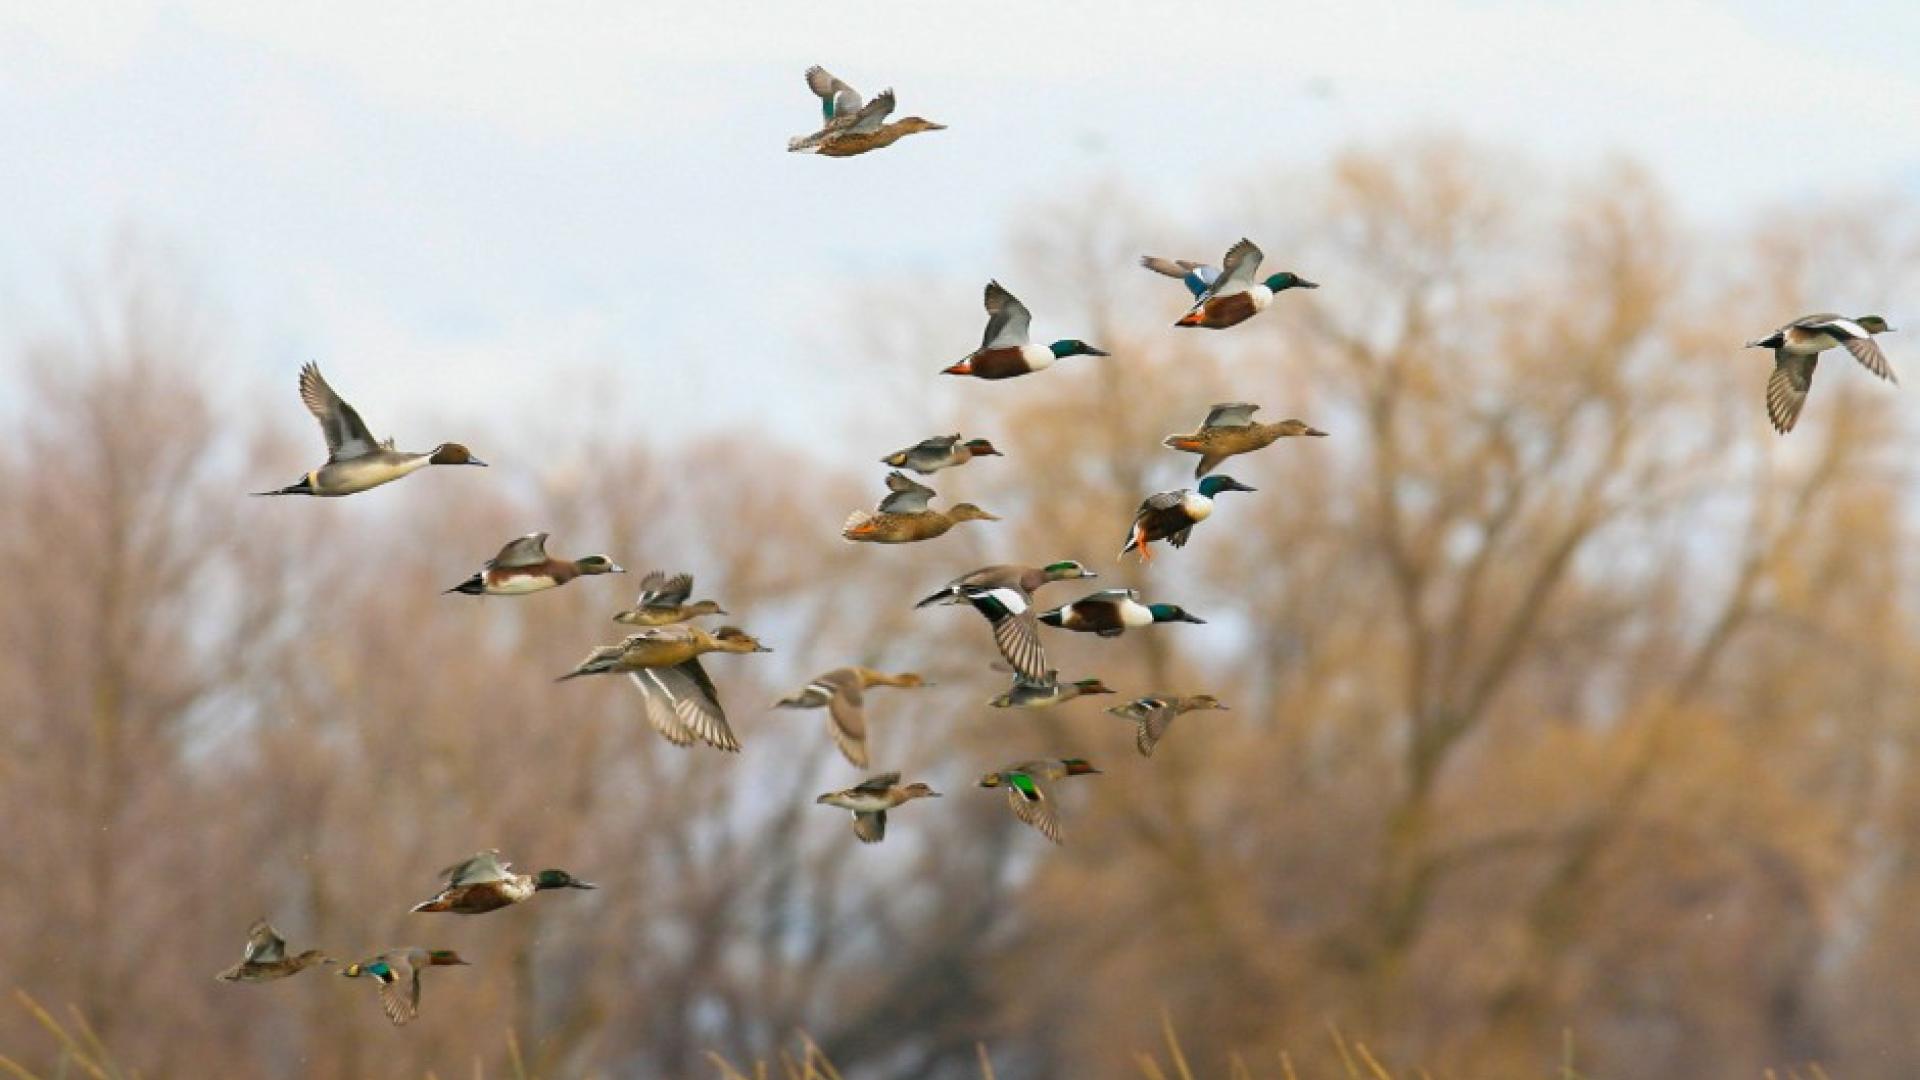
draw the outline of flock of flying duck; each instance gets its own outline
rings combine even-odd
[[[737,626],[708,630],[693,620],[729,613],[713,600],[693,600],[692,576],[654,571],[643,577],[637,602],[613,620],[639,629],[618,643],[596,648],[560,681],[596,674],[625,674],[639,691],[649,725],[676,747],[700,742],[728,752],[741,749],[701,656],[772,651]],[[1085,696],[1115,693],[1096,677],[1065,681],[1047,662],[1040,625],[1110,638],[1158,624],[1204,622],[1175,604],[1143,602],[1134,589],[1102,589],[1041,613],[1034,595],[1048,583],[1097,577],[1079,561],[1061,560],[1041,566],[993,565],[958,576],[914,606],[967,605],[984,617],[1012,685],[988,703],[997,708],[1048,708]],[[1194,432],[1166,436],[1164,447],[1197,455],[1194,488],[1156,493],[1140,503],[1120,552],[1149,562],[1155,541],[1181,549],[1222,493],[1256,490],[1215,470],[1229,458],[1265,448],[1281,438],[1327,434],[1301,421],[1256,422],[1254,403],[1216,403]],[[300,398],[319,423],[328,449],[327,463],[267,495],[345,496],[386,484],[430,465],[486,465],[460,443],[442,443],[429,452],[404,452],[374,435],[310,362],[299,371]],[[970,502],[933,510],[934,490],[900,470],[927,476],[1001,453],[985,438],[933,437],[882,458],[888,492],[874,511],[855,511],[841,529],[848,542],[898,544],[936,539],[961,522],[999,520]],[[1768,415],[1779,433],[1791,431],[1802,409],[1820,353],[1839,345],[1880,378],[1896,381],[1873,336],[1891,331],[1883,318],[1820,314],[1797,319],[1749,345],[1774,349],[1776,366],[1767,388]],[[1140,265],[1183,282],[1192,302],[1177,326],[1225,330],[1266,311],[1281,291],[1319,287],[1291,271],[1260,276],[1263,253],[1243,238],[1228,249],[1218,266],[1146,255]],[[995,280],[985,287],[986,329],[979,347],[944,370],[944,374],[1001,381],[1043,371],[1063,358],[1110,355],[1078,338],[1034,343],[1029,308]],[[807,85],[821,99],[824,123],[818,131],[790,140],[789,151],[845,158],[888,146],[906,135],[944,127],[915,116],[887,124],[896,101],[890,89],[868,102],[843,81],[815,66],[806,72]],[[561,869],[517,874],[498,852],[485,850],[441,871],[446,885],[413,912],[478,915],[526,901],[541,891],[596,888]],[[773,707],[825,711],[834,746],[855,767],[870,767],[865,693],[878,687],[915,688],[930,685],[919,675],[848,666],[825,672]],[[579,577],[626,572],[605,554],[556,559],[546,551],[547,532],[518,537],[449,593],[512,597],[557,588]],[[1049,787],[1064,778],[1100,772],[1084,758],[1012,762],[979,778],[979,788],[1005,788],[1013,815],[1057,844],[1065,838]],[[396,1026],[418,1015],[421,971],[468,963],[451,950],[396,948],[345,966],[341,975],[375,979],[383,1009]],[[941,793],[888,771],[816,801],[851,813],[855,837],[872,844],[884,839],[889,810]],[[243,960],[217,976],[226,981],[264,982],[335,961],[316,949],[290,955],[275,928],[262,919],[251,926]],[[1137,752],[1149,757],[1179,715],[1228,707],[1210,694],[1155,693],[1107,710],[1133,724]]]

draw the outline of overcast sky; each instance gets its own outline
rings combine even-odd
[[[1008,210],[1115,171],[1213,227],[1205,199],[1212,179],[1313,164],[1346,143],[1445,127],[1571,165],[1622,151],[1647,163],[1692,213],[1710,218],[1798,200],[1920,188],[1920,3],[1468,3],[846,2],[829,5],[607,2],[404,4],[383,0],[83,4],[16,0],[0,7],[1,318],[16,328],[58,323],[61,275],[97,261],[117,229],[132,226],[183,254],[217,309],[230,363],[291,383],[299,362],[315,357],[368,418],[414,442],[438,438],[399,418],[414,406],[507,422],[520,402],[487,383],[488,374],[618,368],[628,402],[658,395],[723,418],[756,416],[820,393],[800,366],[830,333],[836,288],[930,270],[969,284],[926,302],[977,312],[979,282],[995,274]],[[838,161],[785,154],[785,140],[818,120],[800,72],[819,62],[870,94],[893,85],[902,108],[951,125],[866,158]],[[904,359],[934,370],[971,347],[973,330],[944,355]]]

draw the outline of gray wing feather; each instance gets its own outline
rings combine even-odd
[[[1252,414],[1260,408],[1258,404],[1246,403],[1222,403],[1213,405],[1202,426],[1207,428],[1218,427],[1250,427]]]
[[[985,289],[984,302],[989,318],[982,342],[982,349],[1024,345],[1030,342],[1031,313],[1024,304],[996,281],[990,281]]]

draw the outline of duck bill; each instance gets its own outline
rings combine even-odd
[[[1194,624],[1198,624],[1202,625],[1206,624],[1206,620],[1193,615],[1183,612],[1178,616],[1178,621]]]
[[[1316,289],[1320,287],[1318,283],[1304,279],[1298,279],[1293,287],[1308,289]]]

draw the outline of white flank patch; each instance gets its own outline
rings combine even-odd
[[[997,588],[988,591],[985,595],[993,597],[999,601],[1008,611],[1016,615],[1023,613],[1027,610],[1027,602],[1018,589]]]
[[[1050,347],[1046,345],[1030,344],[1021,347],[1021,354],[1032,371],[1042,370],[1052,365],[1056,359]]]

